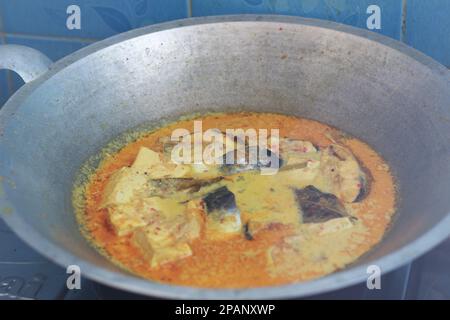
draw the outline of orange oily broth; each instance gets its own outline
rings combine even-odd
[[[131,236],[117,237],[108,224],[106,209],[99,208],[105,186],[110,175],[120,168],[132,165],[141,145],[157,151],[162,151],[161,137],[170,136],[174,128],[184,128],[193,131],[193,120],[182,120],[155,131],[125,146],[116,154],[105,159],[86,186],[86,203],[84,215],[77,217],[89,234],[89,239],[115,262],[130,271],[145,278],[167,283],[205,287],[239,288],[283,284],[316,278],[335,271],[354,261],[380,241],[390,223],[395,207],[395,185],[387,166],[379,155],[365,143],[353,138],[341,138],[338,142],[350,149],[364,167],[369,170],[372,178],[370,192],[362,202],[346,205],[346,209],[354,216],[358,218],[358,226],[333,234],[319,237],[309,231],[305,231],[306,239],[300,254],[278,268],[274,268],[268,257],[267,251],[270,246],[281,241],[285,236],[293,234],[292,227],[277,225],[274,229],[261,231],[256,234],[253,241],[246,240],[242,235],[233,236],[223,241],[202,240],[202,235],[191,243],[192,256],[154,268],[150,267],[149,261],[133,243]],[[337,134],[336,130],[319,122],[277,114],[247,113],[209,115],[202,118],[204,132],[211,127],[223,130],[230,128],[279,129],[281,137],[306,140],[320,146],[330,145],[330,133]],[[323,255],[328,257],[325,261]]]

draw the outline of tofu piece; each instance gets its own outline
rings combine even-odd
[[[154,223],[145,226],[136,230],[135,234],[142,234],[142,238],[140,243],[146,242],[148,246],[152,248],[152,250],[156,250],[167,247],[172,246],[176,244],[178,235],[175,231],[176,231],[176,227],[168,225],[163,222],[159,221],[155,221]]]
[[[136,229],[150,224],[154,225],[158,225],[162,222],[162,217],[158,210],[163,206],[159,200],[159,198],[151,198],[135,199],[129,203],[116,205],[108,207],[108,212],[109,222],[117,235],[121,236],[128,235]]]
[[[191,241],[200,237],[201,233],[204,228],[205,224],[205,214],[203,209],[202,200],[200,199],[190,200],[187,204],[186,209],[186,213],[188,221],[185,225],[186,232],[182,230],[184,234],[183,238],[187,241]]]
[[[141,147],[131,167],[137,170],[143,170],[147,169],[153,165],[161,163],[161,159],[159,154],[156,152],[150,149],[145,147]]]
[[[343,218],[338,218],[332,219],[322,223],[312,224],[308,224],[308,228],[313,231],[317,232],[320,236],[339,232],[348,229],[352,228],[354,226],[354,222],[353,222],[351,217],[341,217]]]
[[[208,239],[222,239],[230,235],[237,234],[241,233],[241,222],[239,217],[230,215],[221,217],[209,215],[206,221],[206,230]]]
[[[110,176],[109,180],[105,188],[101,204],[102,209],[112,205],[119,205],[123,204],[130,203],[135,195],[135,194],[144,189],[148,180],[146,176],[141,174],[137,174],[133,169],[126,167],[120,169]]]
[[[118,236],[124,236],[129,234],[137,228],[142,227],[148,224],[149,217],[148,217],[137,209],[135,205],[131,204],[126,204],[108,208],[108,216],[110,225]]]
[[[151,262],[151,267],[155,268],[155,267],[171,262],[186,258],[192,255],[192,251],[190,247],[187,243],[178,243],[173,246],[164,248],[156,251],[153,256]]]
[[[133,238],[135,242],[141,249],[144,253],[145,257],[150,261],[150,267],[155,268],[166,263],[172,262],[188,257],[192,255],[192,251],[190,247],[186,242],[176,243],[172,245],[163,247],[155,247],[148,241],[149,239],[148,234],[142,229],[138,229],[134,234]]]
[[[177,209],[176,205],[166,203],[171,200],[159,198],[155,200],[154,207],[162,211],[157,210],[153,220],[148,224],[139,228],[135,229],[133,236],[135,243],[149,260],[152,267],[155,267],[165,263],[172,262],[192,255],[189,243],[200,236],[202,225],[202,218],[198,209],[193,203],[188,203],[186,208],[183,206]],[[172,206],[172,211],[166,208]],[[170,212],[169,214],[164,214]]]
[[[171,243],[176,241],[170,242],[168,238],[180,239],[183,235],[186,239],[190,240],[198,236],[200,225],[199,218],[192,213],[186,210],[185,205],[180,203],[175,199],[169,199],[157,197],[148,197],[150,198],[137,199],[129,203],[112,206],[108,208],[109,221],[117,235],[121,236],[126,235],[138,228],[143,227],[148,228],[149,232],[155,228],[161,229],[161,231],[156,230],[153,238],[155,243],[164,243],[168,241]]]
[[[189,165],[177,164],[173,163],[169,161],[163,161],[162,156],[158,153],[150,149],[145,147],[141,147],[135,160],[131,167],[133,169],[138,172],[147,176],[152,179],[169,178],[178,178],[185,177],[189,173],[190,169]]]
[[[192,252],[188,241],[197,238],[199,235],[199,229],[197,223],[190,221],[183,225],[179,225],[172,228],[165,226],[147,226],[136,230],[133,235],[133,238],[137,246],[141,249],[145,256],[150,262],[151,267],[153,268],[166,263],[176,261],[192,255]],[[178,226],[183,227],[176,233]]]

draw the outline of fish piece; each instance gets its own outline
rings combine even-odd
[[[360,202],[366,198],[370,191],[370,187],[372,179],[372,177],[369,171],[364,168],[360,168],[363,172],[363,173],[360,177],[360,181],[359,185],[356,185],[360,188],[359,192],[357,196],[353,201],[354,202]]]
[[[228,188],[224,186],[217,189],[205,196],[203,200],[205,211],[207,215],[206,222],[206,230],[209,235],[215,238],[224,236],[222,234],[230,234],[239,233],[241,230],[241,221],[240,212],[237,207],[234,194],[228,190]]]
[[[292,187],[293,188],[303,188],[314,183],[317,177],[320,172],[320,161],[311,159],[305,159],[296,163],[289,163],[285,165],[276,173],[275,178],[280,179],[283,183]],[[290,157],[289,161],[292,159]]]
[[[313,185],[325,192],[334,194],[343,201],[349,203],[359,201],[368,192],[368,180],[365,173],[361,168],[358,161],[348,149],[342,146],[336,144],[332,144],[321,151],[320,169],[320,173]]]
[[[313,186],[307,186],[306,188],[294,190],[297,202],[301,210],[303,223],[315,223],[324,222],[333,219],[347,216],[346,210],[335,195],[327,193],[323,193]]]
[[[195,193],[199,191],[202,187],[209,186],[213,184],[222,180],[222,176],[210,179],[204,179],[182,178],[175,178],[157,179],[153,179],[149,182],[153,188],[151,190],[151,196],[159,196],[164,197],[171,196],[175,193],[182,191],[188,193]]]
[[[297,166],[301,163],[305,163],[309,160],[319,160],[319,155],[318,148],[314,144],[309,141],[303,140],[299,140],[287,138],[279,138],[279,140],[275,142],[278,146],[279,153],[284,162],[283,167],[288,166]]]
[[[253,240],[257,234],[261,231],[266,231],[277,232],[288,226],[296,228],[297,224],[291,223],[282,223],[277,221],[269,220],[263,220],[254,219],[247,222],[244,226],[243,231],[244,237],[248,240]]]
[[[253,240],[254,238],[252,232],[250,230],[249,222],[247,222],[244,226],[243,230],[244,236],[247,240]]]
[[[259,171],[263,168],[273,168],[277,169],[283,167],[283,160],[278,154],[274,153],[269,149],[264,149],[262,152],[262,158],[259,153],[260,152],[259,147],[255,146],[246,146],[245,151],[241,158],[236,150],[224,154],[223,159],[223,163],[224,163],[221,167],[221,172],[225,175],[231,175],[239,173],[244,172],[255,170],[259,170]]]
[[[307,141],[284,138],[280,138],[278,142],[283,161],[283,165],[276,174],[276,176],[287,184],[291,185],[293,187],[301,188],[311,184],[314,180],[319,172],[320,164],[320,153],[316,147],[311,142]]]
[[[166,158],[170,158],[174,147],[178,145],[183,142],[189,145],[189,141],[190,143],[191,149],[194,148],[194,144],[195,140],[194,133],[190,133],[182,137],[182,141],[177,140],[172,142],[171,137],[167,136],[160,138],[159,140],[162,145],[163,153]],[[234,145],[234,140],[224,132],[217,129],[212,129],[215,133],[222,136],[223,145],[229,144],[230,145]],[[203,138],[201,142],[202,144],[202,149],[205,150],[210,144],[211,146],[212,141],[208,141]],[[214,155],[218,157],[222,155]],[[213,158],[209,159],[213,161]]]
[[[314,144],[309,141],[303,140],[299,140],[287,138],[280,138],[279,141],[279,149],[281,154],[283,155],[289,153],[309,153],[316,152],[319,150],[318,149]]]
[[[206,158],[209,153],[205,153],[206,149],[209,143],[202,141],[202,146],[203,150],[205,150],[202,154],[204,162],[198,163],[187,163],[182,165],[190,170],[183,174],[183,177],[189,178],[204,179],[210,179],[221,176],[220,168],[220,164],[213,164],[214,158]],[[169,161],[172,156],[172,150],[181,142],[177,141],[171,141],[170,137],[164,137],[159,140],[163,145],[163,157]],[[192,133],[184,137],[188,139],[186,140],[191,142],[190,150],[194,150],[194,134]],[[218,131],[219,134],[222,134],[224,141],[226,140],[225,134]],[[212,152],[212,156],[213,155],[219,157],[223,155],[215,155]]]
[[[204,202],[207,210],[207,213],[210,214],[216,211],[223,212],[224,214],[233,213],[237,211],[236,203],[234,194],[228,190],[228,188],[224,186],[217,189],[210,193],[204,198]]]

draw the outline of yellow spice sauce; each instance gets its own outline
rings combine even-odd
[[[373,149],[360,140],[340,134],[338,130],[319,122],[285,115],[262,113],[221,113],[201,117],[203,129],[216,128],[224,131],[229,128],[279,129],[281,137],[309,141],[321,148],[331,144],[330,135],[334,136],[342,146],[347,147],[370,174],[370,191],[361,202],[345,203],[345,209],[356,218],[353,227],[337,232],[322,234],[318,228],[305,225],[295,228],[290,225],[275,224],[258,232],[250,241],[239,233],[220,241],[207,238],[203,229],[200,236],[191,243],[192,256],[151,268],[148,259],[132,240],[132,236],[117,236],[108,222],[108,211],[101,207],[102,196],[109,177],[119,169],[132,164],[142,146],[158,152],[162,152],[161,138],[169,136],[175,128],[185,128],[192,131],[194,119],[178,121],[144,135],[135,141],[126,145],[118,152],[105,158],[85,186],[83,211],[76,216],[91,242],[113,261],[136,275],[159,282],[200,287],[223,288],[243,288],[285,284],[317,278],[336,271],[355,261],[380,241],[390,224],[395,210],[396,196],[394,180],[386,163]],[[247,179],[244,185],[229,180],[230,189],[243,189],[244,195],[240,195],[241,211],[243,215],[253,206],[258,207],[262,196],[267,207],[273,206],[278,212],[285,210],[289,212],[296,210],[288,198],[292,196],[281,190],[285,179],[278,175],[285,173],[281,172],[267,177],[254,175],[254,179]],[[274,252],[271,248],[275,245],[279,246]],[[289,250],[286,256],[283,250]],[[288,249],[282,249],[285,244]]]

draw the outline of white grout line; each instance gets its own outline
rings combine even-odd
[[[194,0],[186,0],[187,2],[187,16],[188,18],[192,17],[192,4],[193,6],[192,1]]]
[[[61,41],[80,42],[93,43],[102,40],[102,39],[91,38],[60,36],[54,36],[36,35],[23,33],[5,32],[0,32],[0,37],[14,36],[15,37],[33,39],[40,40]]]
[[[401,42],[405,42],[406,41],[405,36],[406,38],[407,26],[407,20],[406,22],[407,16],[407,0],[402,0],[401,16],[400,35],[400,40]]]

